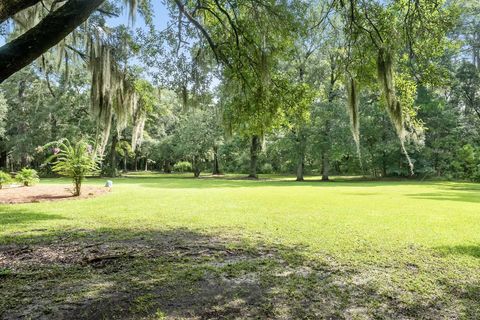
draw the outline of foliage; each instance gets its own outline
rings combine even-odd
[[[99,159],[92,145],[85,141],[81,140],[72,145],[68,139],[62,139],[62,140],[50,143],[44,146],[44,149],[53,146],[53,154],[47,159],[47,163],[54,161],[52,167],[52,171],[72,179],[74,187],[73,194],[78,197],[81,193],[81,186],[87,175],[93,175],[99,173]]]
[[[173,167],[173,170],[176,172],[181,172],[179,173],[188,172],[192,172],[192,165],[190,162],[182,161],[181,162],[177,162]]]
[[[175,153],[181,158],[191,160],[193,171],[195,176],[199,176],[203,162],[211,158],[214,145],[218,138],[219,132],[218,119],[215,114],[210,111],[204,110],[195,110],[180,120],[179,126],[175,136]]]
[[[27,168],[23,168],[16,174],[15,179],[19,182],[25,186],[31,186],[39,182],[40,180],[38,174],[36,170]]]
[[[3,185],[5,185],[11,182],[12,181],[12,177],[8,173],[1,171],[0,172],[0,189],[2,189]]]
[[[268,174],[274,173],[273,172],[273,167],[270,163],[266,163],[262,165],[260,169],[261,173]]]

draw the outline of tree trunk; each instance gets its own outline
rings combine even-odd
[[[385,149],[382,153],[382,176],[383,178],[387,176],[387,165],[386,154]],[[385,139],[384,141],[386,141]]]
[[[74,178],[74,196],[79,196],[81,195],[81,191],[82,179],[78,177]]]
[[[126,155],[123,159],[124,171],[125,172],[127,172],[127,157]]]
[[[117,176],[117,171],[116,148],[118,141],[118,137],[116,133],[112,136],[112,139],[110,153],[110,176],[114,177]]]
[[[330,143],[331,145],[330,136],[330,122],[328,118],[325,122],[324,131],[324,138],[326,142],[322,155],[322,181],[329,181],[329,168],[330,170],[328,153],[330,152]],[[330,57],[331,62],[330,79],[330,83],[328,97],[328,107],[331,108],[332,104],[335,99],[335,84],[338,80],[337,75],[337,66],[335,62],[335,58],[332,54]]]
[[[218,148],[216,145],[213,149],[214,156],[213,165],[213,175],[217,175],[221,174],[219,165],[218,156]]]
[[[149,171],[148,170],[148,158],[145,158],[145,172]]]
[[[199,164],[198,157],[195,156],[193,159],[192,164],[194,175],[195,178],[197,178],[199,177],[201,172]]]
[[[171,172],[171,164],[169,160],[165,160],[164,163],[164,173],[170,174]]]
[[[329,162],[328,155],[325,151],[322,155],[322,181],[329,181]]]
[[[252,138],[251,142],[250,155],[250,169],[248,177],[251,178],[257,179],[258,178],[257,174],[257,170],[258,154],[260,150],[261,146],[260,145],[260,139],[257,135],[253,135]]]
[[[296,179],[298,182],[304,181],[304,155],[303,153],[299,153],[298,156],[297,164]]]
[[[40,0],[2,0],[0,3],[0,24],[4,22],[6,20],[19,12],[40,2]]]
[[[1,151],[0,154],[0,169],[4,169],[4,170],[8,171],[7,151]]]
[[[299,128],[297,135],[297,164],[296,181],[304,181],[304,164],[305,160],[306,142],[306,136],[305,131],[303,125]]]
[[[50,128],[51,128],[50,132],[51,138],[50,136],[51,141],[57,140],[58,134],[58,130],[57,119],[55,115],[56,114],[51,113],[49,114],[50,122]]]
[[[0,47],[0,84],[13,74],[33,62],[48,50],[57,44],[88,18],[94,10],[102,4],[105,0],[69,0],[60,8],[50,13],[34,27],[22,35],[8,43]]]

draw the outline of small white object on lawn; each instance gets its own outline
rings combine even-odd
[[[105,186],[105,187],[110,188],[112,188],[113,184],[113,181],[109,180],[107,180]]]

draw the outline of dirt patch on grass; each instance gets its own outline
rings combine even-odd
[[[300,319],[461,319],[462,306],[471,311],[465,318],[476,318],[476,295],[479,291],[473,283],[466,299],[449,294],[446,300],[419,294],[409,301],[402,298],[408,293],[381,279],[389,275],[389,269],[357,270],[307,258],[302,253],[306,248],[267,243],[257,239],[205,234],[185,229],[135,231],[119,230],[98,232],[94,230],[72,230],[66,233],[50,234],[10,244],[0,245],[0,291],[3,295],[0,301],[0,319],[34,318],[38,319]]]
[[[62,185],[36,185],[31,187],[24,187],[6,188],[0,190],[0,204],[9,204],[26,203],[50,201],[69,200],[91,198],[107,193],[108,189],[103,187],[89,186],[82,186],[82,194],[78,197],[73,196],[71,187]]]

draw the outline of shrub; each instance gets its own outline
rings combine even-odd
[[[0,189],[2,189],[3,185],[6,184],[10,183],[12,180],[11,176],[9,174],[2,171],[0,171]]]
[[[266,164],[262,165],[261,170],[260,168],[261,173],[268,174],[274,173],[273,172],[273,168],[271,164],[269,163],[264,163]]]
[[[173,169],[177,172],[191,172],[192,170],[192,166],[190,162],[187,162],[183,161],[185,162],[179,162],[174,165]]]
[[[472,181],[476,182],[480,182],[480,163],[476,168],[471,178]]]
[[[72,178],[74,187],[73,193],[75,197],[81,195],[81,186],[87,175],[91,175],[99,173],[99,159],[93,150],[92,146],[83,140],[81,140],[74,145],[71,144],[67,138],[59,141],[48,144],[45,147],[52,145],[56,146],[53,150],[54,154],[46,160],[49,162],[55,160],[52,167],[53,171],[61,175]]]
[[[39,177],[37,171],[33,169],[23,168],[16,176],[16,180],[23,184],[25,186],[31,186],[39,182]]]

